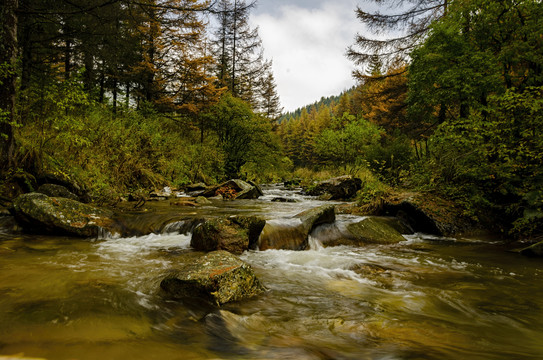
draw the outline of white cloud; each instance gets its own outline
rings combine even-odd
[[[303,8],[293,5],[283,5],[273,15],[262,13],[252,17],[253,26],[259,26],[259,32],[262,39],[266,58],[273,60],[273,68],[279,94],[283,105],[286,111],[290,111],[318,100],[323,96],[336,95],[355,84],[351,74],[354,65],[345,56],[346,49],[354,42],[354,38],[361,25],[356,18],[353,7],[348,7],[330,1],[322,4],[318,9]]]

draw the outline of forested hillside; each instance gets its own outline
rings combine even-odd
[[[360,21],[378,34],[404,28],[402,36],[384,41],[379,37],[359,36],[347,55],[359,66],[354,73],[360,84],[329,105],[318,104],[294,114],[282,122],[278,130],[287,153],[297,166],[331,166],[355,173],[367,167],[384,182],[406,188],[432,192],[454,200],[464,213],[475,221],[499,219],[507,232],[540,234],[542,230],[543,137],[539,128],[543,120],[543,6],[540,1],[436,1],[412,0],[410,10],[402,12],[401,2],[389,2],[397,12],[393,15],[366,12],[360,7],[356,10]]]
[[[270,61],[263,58],[261,41],[256,29],[249,26],[248,20],[255,3],[244,1],[155,0],[136,2],[114,1],[21,1],[9,0],[2,5],[1,79],[2,83],[2,174],[5,179],[18,173],[31,178],[50,173],[73,178],[91,188],[97,196],[107,196],[124,191],[201,181],[212,182],[246,172],[257,162],[259,167],[272,167],[281,160],[279,146],[271,130],[271,124],[280,114],[280,106]]]
[[[503,231],[535,235],[542,232],[543,139],[540,129],[543,118],[543,6],[540,0],[440,0],[372,1],[383,10],[369,13],[362,4],[355,10],[364,33],[358,35],[346,55],[355,63],[356,88],[283,115],[270,60],[264,58],[259,31],[248,23],[256,3],[243,0],[217,0],[71,1],[7,0],[1,5],[0,86],[0,165],[6,198],[31,187],[37,178],[50,173],[84,184],[96,198],[106,199],[137,190],[202,181],[208,184],[239,176],[258,181],[276,181],[306,174],[325,170],[331,175],[364,173],[368,181],[360,201],[370,200],[388,186],[434,193],[453,200],[473,221],[498,217]]]

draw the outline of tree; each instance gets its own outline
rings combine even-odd
[[[213,10],[216,15],[218,25],[214,32],[213,51],[217,64],[216,71],[220,86],[227,87],[233,96],[241,98],[250,104],[257,111],[262,105],[266,80],[271,69],[271,62],[265,61],[263,57],[262,43],[258,33],[258,28],[251,28],[249,24],[250,11],[254,8],[256,1],[252,1],[248,3],[244,0],[219,0]],[[268,90],[273,89],[268,86]]]
[[[380,138],[380,132],[378,128],[365,120],[355,120],[353,116],[346,114],[344,116],[347,123],[345,127],[337,130],[329,129],[325,129],[315,140],[315,147],[316,153],[322,161],[339,168],[343,166],[346,171],[347,165],[355,164],[360,159],[364,158],[370,145],[374,145],[378,143]]]
[[[412,54],[412,62],[409,68],[408,116],[425,120],[434,125],[435,132],[429,139],[432,151],[425,164],[429,178],[454,195],[488,211],[498,211],[505,226],[520,219],[526,219],[528,209],[542,219],[541,205],[543,197],[540,193],[543,139],[538,127],[541,121],[541,93],[543,86],[543,55],[542,51],[543,5],[540,1],[528,0],[508,1],[471,0],[452,2],[446,15],[434,25],[424,44]]]
[[[16,64],[18,43],[17,40],[17,29],[18,19],[17,15],[18,7],[18,0],[5,0],[0,7],[0,21],[1,25],[0,32],[0,71],[0,173],[2,174],[13,166],[15,153],[15,140],[14,136],[15,120],[16,78]]]
[[[256,162],[266,158],[278,151],[277,144],[272,138],[271,126],[268,121],[254,113],[248,104],[241,99],[233,97],[230,93],[226,93],[222,97],[219,103],[211,107],[205,115],[209,124],[211,124],[211,128],[218,138],[218,142],[225,155],[224,168],[224,173],[227,178],[239,178],[242,166],[250,162]]]
[[[446,13],[451,0],[373,0],[375,4],[391,3],[390,8],[401,11],[395,14],[389,14],[378,12],[372,13],[364,11],[361,7],[357,7],[356,12],[358,18],[376,37],[368,37],[358,34],[354,44],[348,48],[347,56],[359,66],[367,66],[367,69],[358,69],[353,72],[355,78],[362,79],[372,73],[372,67],[367,65],[378,56],[385,69],[399,59],[406,60],[413,49],[423,42],[433,22],[440,19]],[[396,34],[400,31],[401,35],[383,39],[383,35]]]
[[[277,93],[276,85],[274,77],[272,72],[268,70],[267,75],[262,77],[261,83],[259,87],[261,100],[259,108],[260,112],[270,120],[268,121],[274,122],[280,117],[283,109],[281,107],[279,95]]]

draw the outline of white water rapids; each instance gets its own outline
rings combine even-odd
[[[160,234],[123,238],[110,237],[94,241],[57,237],[0,234],[0,355],[20,354],[52,360],[93,359],[364,359],[543,359],[543,316],[542,262],[503,251],[497,244],[479,239],[440,238],[423,234],[405,235],[406,241],[397,245],[380,245],[323,247],[319,241],[349,223],[363,218],[340,215],[334,228],[325,226],[316,229],[310,238],[310,249],[305,251],[272,250],[244,252],[240,257],[252,266],[267,290],[263,295],[243,302],[228,304],[220,310],[198,302],[173,302],[160,297],[158,286],[165,271],[196,255],[190,247],[191,234],[178,234],[183,223],[173,223]],[[257,201],[220,202],[195,210],[191,216],[214,214],[256,214],[274,222],[287,222],[300,211],[326,203],[275,186],[265,189],[265,196]],[[277,197],[298,201],[281,203],[271,202]]]

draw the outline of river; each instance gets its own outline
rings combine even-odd
[[[312,249],[305,251],[266,250],[246,252],[240,257],[252,266],[267,290],[263,295],[243,302],[228,304],[219,309],[197,301],[171,301],[160,296],[158,289],[163,272],[196,255],[190,248],[190,234],[180,234],[171,225],[164,232],[140,237],[84,240],[74,238],[14,234],[0,229],[0,355],[14,355],[52,360],[75,359],[368,359],[543,359],[543,262],[506,251],[501,244],[490,239],[440,238],[422,234],[406,235],[406,241],[398,245],[383,245],[323,247],[319,241],[326,231],[315,231],[310,240]],[[284,221],[304,210],[324,203],[270,185],[260,200],[221,201],[199,208],[171,208],[167,202],[154,205],[156,210],[142,220],[175,212],[187,217],[221,214],[257,214],[269,220]],[[271,202],[275,196],[297,199],[296,203]],[[339,215],[336,223],[361,220],[353,216]]]

